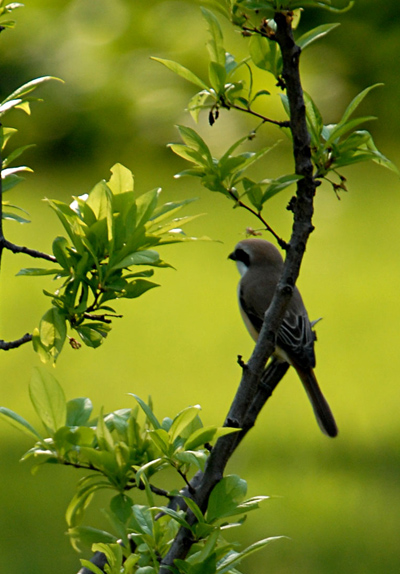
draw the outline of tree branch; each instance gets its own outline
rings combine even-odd
[[[53,262],[57,262],[56,258],[49,254],[33,249],[24,246],[20,246],[16,245],[5,239],[3,235],[0,238],[0,249],[7,249],[16,254],[21,253],[28,255],[33,258],[40,258],[49,261]]]
[[[270,367],[269,375],[263,374],[264,366],[274,351],[277,333],[294,289],[308,238],[312,231],[313,199],[316,187],[313,177],[313,169],[311,161],[310,139],[307,129],[304,99],[300,78],[299,67],[300,48],[294,43],[290,20],[284,13],[275,13],[275,20],[277,27],[275,38],[281,49],[283,61],[283,71],[282,76],[285,82],[290,110],[290,125],[293,141],[293,151],[296,173],[303,176],[297,183],[296,199],[293,203],[294,223],[281,278],[278,284],[272,302],[265,315],[263,325],[256,345],[248,364],[244,367],[241,381],[224,425],[243,429],[237,438],[230,435],[220,438],[211,453],[203,476],[199,478],[195,499],[200,508],[205,511],[210,493],[215,485],[222,477],[226,464],[234,450],[254,423],[263,405],[288,368],[286,364],[273,361]],[[186,556],[193,542],[190,531],[181,527],[168,553],[161,563],[159,574],[168,574],[175,560]],[[187,520],[192,524],[195,520],[193,514],[188,512]],[[268,384],[269,376],[274,381]]]
[[[242,378],[226,419],[223,425],[241,429],[240,433],[234,433],[220,438],[212,450],[207,462],[204,473],[198,472],[190,482],[190,490],[195,492],[193,497],[202,511],[206,510],[209,496],[214,487],[222,477],[227,463],[234,451],[254,424],[262,408],[290,366],[275,359],[264,369],[275,348],[276,336],[287,307],[290,301],[299,272],[307,241],[312,230],[313,200],[316,188],[311,160],[310,139],[307,129],[305,107],[299,71],[300,48],[295,44],[291,28],[290,17],[283,13],[275,13],[277,28],[274,38],[281,48],[283,63],[283,71],[282,76],[286,87],[290,110],[290,125],[293,141],[293,151],[296,173],[302,176],[297,185],[296,197],[291,203],[294,219],[291,238],[287,249],[283,271],[270,306],[265,314],[264,321],[256,346],[247,364],[242,363]],[[189,530],[181,527],[168,553],[161,562],[159,574],[169,574],[176,558],[185,559],[193,543],[192,535]],[[170,506],[186,508],[180,496],[171,501]],[[186,519],[192,525],[196,519],[192,512],[188,509]],[[189,486],[182,490],[181,495],[189,495]],[[79,574],[86,574],[86,570],[81,570]],[[100,560],[95,555],[92,560]]]
[[[24,336],[19,339],[12,341],[6,342],[8,341],[0,340],[0,350],[5,350],[5,351],[17,348],[26,343],[30,342],[32,339],[32,334],[26,333]]]

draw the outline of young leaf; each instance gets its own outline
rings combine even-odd
[[[5,420],[15,427],[29,435],[31,438],[32,436],[37,440],[43,440],[40,434],[22,417],[16,413],[9,409],[5,407],[0,407],[0,416],[4,417],[4,421]]]
[[[41,344],[47,351],[51,359],[55,362],[63,347],[66,337],[67,330],[66,325],[66,318],[59,308],[52,306],[43,316],[39,325],[39,333]]]
[[[353,114],[356,109],[371,90],[375,89],[375,88],[383,85],[382,83],[378,83],[368,87],[358,94],[350,103],[346,109],[339,123],[342,125],[348,121],[349,117]]]
[[[201,10],[203,16],[206,20],[208,24],[209,28],[209,33],[210,37],[207,43],[207,46],[209,53],[211,61],[219,64],[225,69],[225,50],[223,44],[223,36],[221,28],[217,18],[216,18],[214,14],[205,8],[202,7]]]
[[[207,426],[208,427],[203,427],[196,430],[188,437],[184,445],[184,450],[193,450],[207,443],[214,441],[218,438],[234,432],[239,432],[241,429],[227,427],[223,427]]]
[[[212,491],[209,499],[207,511],[207,521],[211,523],[218,519],[237,514],[237,508],[239,504],[243,499],[247,491],[247,482],[236,475],[228,475],[222,479],[217,484]]]
[[[142,295],[149,290],[159,286],[159,284],[142,279],[138,279],[133,281],[128,284],[124,290],[124,297],[130,299],[136,298]]]
[[[172,71],[185,79],[190,82],[205,90],[209,90],[209,87],[199,78],[195,74],[185,67],[178,63],[173,61],[154,57],[150,58],[162,64]]]
[[[210,62],[209,67],[209,79],[212,87],[218,95],[223,94],[224,90],[226,78],[226,72],[225,67],[216,62]]]
[[[59,428],[66,424],[66,419],[67,409],[65,397],[63,389],[53,375],[43,368],[36,367],[33,371],[29,388],[29,392],[32,403],[39,417],[42,421],[46,429],[52,434]]]
[[[315,28],[308,31],[298,39],[296,40],[296,44],[303,50],[312,43],[328,34],[331,31],[336,28],[341,24],[337,23],[333,23],[331,24],[327,24],[321,25]]]
[[[279,536],[277,537],[270,537],[266,539],[261,540],[251,545],[241,552],[239,553],[233,553],[219,563],[216,570],[216,574],[223,574],[234,571],[233,568],[241,562],[244,558],[257,551],[263,548],[271,542],[284,538],[285,537]]]
[[[91,527],[85,526],[76,526],[76,527],[68,529],[67,533],[70,539],[72,545],[75,550],[79,552],[80,550],[79,545],[81,544],[90,549],[94,543],[109,543],[116,542],[116,537],[109,533],[108,532]],[[105,574],[102,570],[100,574]]]
[[[91,400],[88,398],[82,398],[73,399],[67,402],[67,419],[66,424],[69,426],[80,426],[84,425],[89,421],[93,408]]]
[[[177,437],[179,437],[182,433],[192,422],[198,415],[201,408],[198,404],[195,406],[186,408],[177,415],[174,419],[168,433],[171,439],[171,442],[174,442]]]
[[[132,172],[127,168],[121,164],[117,162],[110,170],[112,174],[110,179],[108,183],[108,187],[109,187],[114,195],[122,193],[134,191],[134,180]]]
[[[152,410],[149,405],[146,404],[141,398],[136,395],[132,393],[127,393],[130,395],[134,397],[144,412],[151,425],[154,429],[160,429],[161,425],[157,419],[152,411]]]

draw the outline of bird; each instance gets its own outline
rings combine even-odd
[[[314,370],[316,362],[315,358],[314,345],[316,338],[299,290],[295,286],[288,306],[277,334],[276,345],[273,355],[276,359],[289,363],[296,371],[304,387],[313,408],[316,419],[323,433],[330,437],[335,437],[338,433],[338,428],[330,408],[320,389]],[[246,327],[253,339],[257,341],[263,322],[265,313],[270,305],[284,265],[283,259],[278,249],[271,243],[263,239],[253,238],[240,241],[228,258],[235,261],[241,277],[238,287],[239,308]]]

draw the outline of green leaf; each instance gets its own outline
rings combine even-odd
[[[263,548],[271,542],[284,538],[285,537],[280,536],[276,537],[270,537],[256,542],[248,547],[240,553],[233,553],[219,563],[216,570],[216,574],[224,574],[230,572],[232,572],[234,567],[240,563],[243,559],[255,552]]]
[[[199,114],[202,109],[206,107],[205,103],[210,96],[210,92],[207,90],[202,90],[194,95],[190,100],[187,108],[195,122],[198,123]]]
[[[50,269],[36,268],[22,268],[17,274],[17,276],[40,276],[58,274],[63,270],[59,268]]]
[[[66,424],[67,407],[64,392],[62,388],[54,376],[42,367],[36,367],[33,371],[30,383],[29,390],[31,401],[39,417],[47,430],[52,434],[59,428]]]
[[[24,178],[16,175],[14,174],[10,174],[6,176],[5,177],[2,173],[2,191],[3,193],[10,190],[16,186],[18,184],[23,181],[24,181]]]
[[[124,297],[130,299],[136,298],[142,295],[149,290],[159,286],[159,284],[142,279],[138,279],[128,284],[124,291]]]
[[[336,28],[341,24],[338,23],[334,23],[328,24],[321,25],[315,28],[308,31],[304,34],[298,39],[296,40],[296,44],[303,50],[312,43],[328,34],[331,31]]]
[[[208,86],[199,78],[192,72],[187,68],[176,62],[170,60],[153,57],[151,59],[161,63],[169,69],[183,78],[188,81],[192,83],[205,90],[209,90]]]
[[[108,183],[108,187],[110,188],[113,194],[119,194],[127,192],[132,192],[134,189],[134,180],[132,172],[127,168],[121,164],[117,162],[110,170],[112,174],[110,179]]]
[[[86,559],[80,559],[80,562],[83,567],[94,574],[104,574],[104,570],[101,569],[93,563]]]
[[[173,443],[192,422],[198,415],[201,409],[202,408],[198,405],[192,407],[188,407],[176,415],[173,421],[168,433],[171,439]]]
[[[192,530],[191,526],[189,524],[185,519],[183,511],[176,511],[170,508],[165,506],[160,506],[162,507],[155,507],[155,509],[171,517],[172,518],[181,526],[188,529],[188,530]]]
[[[210,62],[209,67],[209,79],[212,87],[218,95],[223,94],[225,85],[226,77],[226,71],[224,66],[216,62]]]
[[[202,156],[207,162],[210,167],[213,165],[213,159],[210,151],[208,147],[202,138],[191,128],[179,125],[177,127],[181,137],[185,144],[199,152]]]
[[[67,332],[65,315],[62,312],[58,307],[51,307],[43,316],[39,325],[39,334],[41,343],[48,353],[50,358],[55,362],[63,347],[66,337]]]
[[[54,239],[53,243],[52,248],[53,253],[56,258],[58,263],[65,269],[69,271],[71,266],[69,253],[68,250],[68,241],[63,237],[58,236]]]
[[[107,335],[108,331],[110,331],[110,327],[103,323],[99,323],[93,322],[91,323],[86,323],[83,325],[75,326],[74,328],[78,333],[85,345],[93,348],[97,348],[103,343],[104,339]]]
[[[177,155],[188,161],[192,162],[201,167],[207,168],[210,164],[208,158],[204,157],[201,153],[194,149],[186,145],[180,144],[169,144],[168,147]],[[201,175],[205,172],[202,170]]]
[[[167,431],[162,428],[160,429],[148,431],[148,435],[162,454],[167,455],[169,454],[169,450],[171,442]]]
[[[236,475],[228,475],[219,481],[212,491],[209,499],[207,511],[207,520],[211,523],[215,520],[236,514],[236,512],[238,505],[243,499],[247,491],[247,482]]]
[[[107,222],[107,235],[108,241],[113,241],[113,211],[112,192],[104,180],[97,184],[91,191],[87,200],[87,205],[90,207],[98,221],[105,219]]]
[[[126,524],[130,518],[132,514],[132,507],[133,503],[131,498],[129,496],[120,493],[111,499],[110,504],[110,509],[114,514],[122,523]]]
[[[22,431],[27,434],[31,437],[33,436],[36,440],[43,440],[40,434],[21,416],[9,409],[5,407],[0,407],[0,414],[8,423]]]
[[[3,169],[10,165],[13,161],[19,157],[24,151],[30,148],[35,147],[34,144],[30,144],[18,148],[14,150],[3,160]]]
[[[263,205],[263,192],[260,185],[252,181],[247,178],[243,178],[242,183],[246,193],[251,203],[256,209],[259,213],[262,209]]]
[[[250,38],[249,47],[249,53],[254,64],[261,69],[270,72],[277,78],[282,72],[282,57],[277,43],[259,35],[254,35]]]
[[[368,87],[358,94],[350,103],[346,109],[339,123],[343,124],[347,122],[349,118],[354,112],[363,100],[368,94],[372,90],[378,87],[384,85],[381,83],[377,83]]]
[[[6,212],[3,210],[2,214],[2,218],[5,220],[15,221],[21,224],[31,223],[30,222],[30,220],[13,213]]]
[[[157,265],[160,261],[159,255],[156,251],[150,250],[144,250],[140,251],[136,251],[124,257],[121,261],[111,267],[114,270],[127,268],[133,265]]]
[[[149,422],[154,429],[160,429],[161,425],[157,419],[152,411],[152,410],[149,405],[148,405],[138,396],[132,393],[127,393],[130,395],[134,397],[146,415],[147,418]]]
[[[88,506],[89,505],[93,495],[98,490],[112,488],[109,482],[99,476],[95,476],[91,475],[90,477],[86,477],[80,481],[76,494],[74,495],[67,508],[65,517],[69,528],[73,528],[79,525],[82,521],[84,517],[85,511]]]
[[[21,99],[25,97],[29,93],[33,91],[40,85],[51,80],[59,81],[65,83],[61,79],[56,77],[50,76],[43,76],[30,81],[26,83],[20,87],[8,96],[1,104],[20,98]]]
[[[196,430],[188,437],[184,445],[185,450],[193,450],[222,436],[236,432],[240,431],[241,429],[232,428],[228,427],[224,427],[206,426],[208,427],[203,427]]]
[[[304,93],[304,98],[306,107],[307,121],[308,128],[310,133],[311,139],[313,146],[318,147],[320,146],[320,141],[321,135],[323,128],[323,120],[318,108],[315,103],[310,96],[306,93]]]
[[[150,220],[156,208],[157,204],[158,198],[161,192],[161,188],[156,188],[139,196],[136,200],[137,212],[136,218],[137,224],[136,222],[137,227],[146,223]]]
[[[207,47],[210,57],[211,61],[219,64],[223,67],[225,67],[225,50],[223,44],[223,36],[221,28],[217,18],[216,18],[214,14],[205,8],[202,7],[201,10],[203,16],[206,20],[208,24],[209,35],[209,39],[207,42]]]
[[[92,545],[96,543],[109,543],[116,542],[116,537],[109,533],[108,532],[91,527],[87,526],[77,526],[73,528],[69,528],[67,533],[70,538],[74,548],[79,550],[79,543],[83,544],[87,548],[91,549]],[[105,574],[102,570],[100,574]]]
[[[204,472],[207,459],[207,454],[203,451],[198,451],[181,451],[174,454],[173,459],[179,462],[190,466],[193,465],[203,472]]]
[[[303,177],[296,174],[290,174],[288,175],[281,176],[273,180],[270,180],[270,182],[263,194],[262,201],[263,204],[272,197],[281,191],[285,189],[291,185],[298,182]]]
[[[329,133],[329,137],[327,140],[327,145],[331,144],[356,127],[361,124],[370,121],[377,119],[372,116],[367,116],[353,119],[343,123],[342,121],[334,126],[325,126],[325,128],[331,127],[332,128]]]
[[[179,212],[182,208],[191,203],[198,200],[198,198],[191,198],[176,202],[168,202],[159,207],[155,210],[153,215],[151,219],[153,225],[158,224],[163,221],[167,218],[172,216]]]
[[[92,403],[90,399],[81,397],[70,400],[67,403],[67,420],[66,424],[69,426],[78,426],[85,425],[89,421],[93,408]]]

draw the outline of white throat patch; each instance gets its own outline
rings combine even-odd
[[[248,270],[248,266],[247,266],[241,261],[236,261],[236,265],[239,272],[241,276],[242,278]]]

